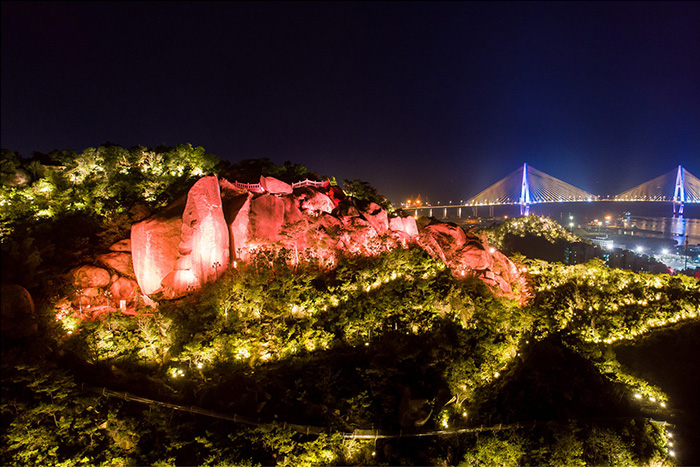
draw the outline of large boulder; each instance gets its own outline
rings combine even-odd
[[[429,232],[434,236],[439,238],[439,242],[444,245],[449,246],[449,250],[455,250],[465,244],[467,239],[465,231],[456,224],[441,222],[432,224],[425,227],[425,230]]]
[[[0,289],[0,302],[1,306],[0,321],[0,331],[4,337],[15,338],[23,338],[28,337],[35,333],[38,329],[36,321],[34,303],[30,294],[27,290],[20,286],[15,284],[2,285]]]
[[[362,215],[378,234],[385,234],[389,229],[389,224],[387,212],[382,207],[377,204],[372,202],[363,210]]]
[[[360,217],[346,217],[342,219],[343,224],[343,228],[340,232],[339,238],[340,242],[340,248],[351,255],[374,255],[380,252],[379,250],[375,251],[376,244],[373,241],[378,234],[368,221]]]
[[[229,234],[223,211],[218,181],[215,175],[199,179],[188,193],[187,203],[183,215],[182,241],[178,249],[181,255],[190,255],[192,271],[200,283],[206,283],[218,278],[228,266],[230,258],[229,243]]]
[[[135,299],[139,294],[139,288],[136,281],[122,277],[113,282],[110,287],[110,291],[113,301],[118,304],[122,300],[129,302]]]
[[[200,178],[189,191],[186,199],[179,200],[162,212],[133,226],[131,238],[134,269],[141,290],[148,295],[159,293],[165,298],[175,298],[197,289],[203,284],[214,280],[225,271],[231,258],[229,232],[224,216],[219,183],[215,176]]]
[[[86,289],[84,288],[103,287],[109,285],[111,278],[110,273],[105,269],[91,265],[84,265],[74,269],[70,273],[72,284],[75,288]]]
[[[98,263],[111,269],[117,272],[121,275],[132,279],[136,278],[133,267],[131,254],[122,252],[115,252],[117,251],[98,255],[96,258]]]
[[[272,177],[268,177],[260,176],[260,184],[263,189],[267,192],[273,194],[292,194],[293,190],[291,185],[287,183]]]
[[[296,224],[305,221],[307,217],[304,212],[300,209],[299,201],[293,197],[283,197],[284,213],[284,223],[288,225],[292,224]]]
[[[336,208],[336,202],[330,197],[324,193],[323,193],[311,188],[306,187],[301,189],[298,198],[301,210],[308,214],[330,213]]]
[[[449,257],[447,262],[450,267],[457,269],[468,271],[482,271],[491,270],[494,263],[494,259],[492,254],[484,249],[473,245],[468,245],[455,254]]]
[[[389,219],[389,227],[392,231],[403,234],[407,238],[411,239],[417,237],[419,233],[417,225],[414,217],[409,216],[407,217],[396,217]]]
[[[150,295],[161,289],[161,282],[173,270],[179,254],[178,250],[183,222],[182,217],[187,199],[183,197],[156,214],[132,226],[131,233],[131,240],[133,267],[141,291],[145,294]]]

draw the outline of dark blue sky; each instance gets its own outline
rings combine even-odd
[[[366,179],[395,202],[420,193],[431,202],[467,199],[525,163],[596,194],[615,194],[682,165],[700,177],[700,2],[556,2],[264,3],[2,2],[1,146],[27,155],[59,149],[81,150],[110,141],[123,146],[191,143],[230,161],[264,156],[280,164],[288,160],[340,179]]]

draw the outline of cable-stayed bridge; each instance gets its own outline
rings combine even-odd
[[[462,218],[462,208],[477,208],[481,206],[489,206],[492,214],[494,206],[505,205],[520,205],[520,215],[529,215],[530,206],[534,204],[571,202],[618,201],[660,202],[672,202],[674,215],[682,215],[685,203],[700,203],[700,180],[681,166],[668,173],[648,181],[610,198],[602,198],[538,170],[525,163],[515,171],[477,194],[462,204],[455,205],[415,206],[406,205],[401,208],[405,211],[433,217],[433,210],[442,210],[443,217],[447,217],[447,209],[458,209],[458,216]]]
[[[672,201],[675,213],[682,214],[685,203],[696,203],[700,202],[700,180],[685,169],[679,165],[677,169],[641,184],[615,196],[613,200],[620,201]]]

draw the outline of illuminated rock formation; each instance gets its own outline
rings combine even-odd
[[[119,252],[126,252],[131,253],[131,240],[129,239],[126,239],[116,242],[112,245],[109,248],[110,251]]]
[[[372,256],[396,248],[418,245],[450,267],[456,277],[475,276],[506,294],[511,293],[513,283],[519,280],[517,269],[508,259],[456,225],[447,223],[433,223],[420,228],[413,217],[389,217],[386,211],[375,203],[366,204],[344,196],[337,187],[309,182],[293,186],[270,177],[261,177],[260,184],[233,183],[206,176],[194,185],[186,197],[151,217],[134,225],[131,234],[131,245],[119,244],[119,250],[128,248],[132,251],[133,267],[141,292],[156,298],[174,298],[182,296],[217,278],[232,263],[249,260],[262,251],[281,256],[292,268],[301,262],[313,262],[324,268],[333,268],[342,257],[361,255]],[[129,274],[115,262],[121,253],[117,251],[99,257],[103,263],[127,278]],[[120,285],[114,291],[122,294]],[[125,293],[129,290],[123,282]]]
[[[99,255],[96,258],[98,263],[106,267],[115,271],[122,276],[134,279],[136,278],[133,268],[131,254],[126,252],[121,251],[119,252],[111,252]]]
[[[72,280],[72,285],[76,288],[82,289],[84,288],[103,287],[108,285],[110,281],[110,275],[108,271],[102,268],[90,265],[86,265],[73,269],[70,273]]]
[[[260,184],[263,190],[271,194],[291,194],[293,190],[291,185],[284,182],[276,179],[272,177],[268,177],[260,176]]]
[[[121,301],[126,301],[127,303],[137,298],[140,292],[138,284],[133,280],[119,276],[110,286],[109,290],[116,305],[119,305]]]
[[[165,209],[146,219],[133,225],[131,231],[131,242],[133,266],[141,292],[150,295],[162,289],[161,283],[165,277],[175,269],[175,265],[178,255],[178,249],[180,242],[180,233],[182,229],[182,218],[186,200],[183,198],[170,205]]]
[[[230,259],[229,247],[230,243],[228,227],[224,218],[223,208],[218,180],[214,176],[201,178],[190,190],[185,201],[181,199],[161,212],[145,220],[133,225],[131,233],[131,246],[135,272],[141,290],[148,295],[160,295],[166,298],[175,298],[197,289],[203,284],[217,278],[228,267]]]

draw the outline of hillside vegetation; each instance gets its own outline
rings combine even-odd
[[[23,332],[8,333],[3,304],[2,405],[2,464],[97,465],[673,465],[676,461],[665,421],[671,418],[674,406],[663,391],[619,364],[612,344],[637,340],[655,330],[700,318],[700,285],[686,276],[640,274],[607,268],[601,261],[571,266],[520,257],[514,259],[527,279],[530,295],[526,303],[498,296],[478,278],[454,276],[444,263],[417,247],[399,248],[371,257],[349,256],[328,271],[306,263],[290,270],[283,253],[266,250],[191,295],[139,310],[137,317],[111,313],[94,320],[78,320],[60,300],[65,272],[86,260],[96,248],[122,237],[129,225],[178,197],[201,176],[223,170],[245,173],[254,163],[225,167],[201,149],[187,145],[159,149],[102,147],[77,154],[58,152],[50,156],[62,166],[39,165],[3,151],[2,284],[17,283],[31,292],[37,305]],[[266,162],[267,171],[308,176],[308,170],[290,164],[276,169]],[[537,230],[542,222],[516,219],[518,229]],[[546,238],[570,240],[563,231],[547,231]],[[176,409],[172,406],[208,411],[213,417]]]

